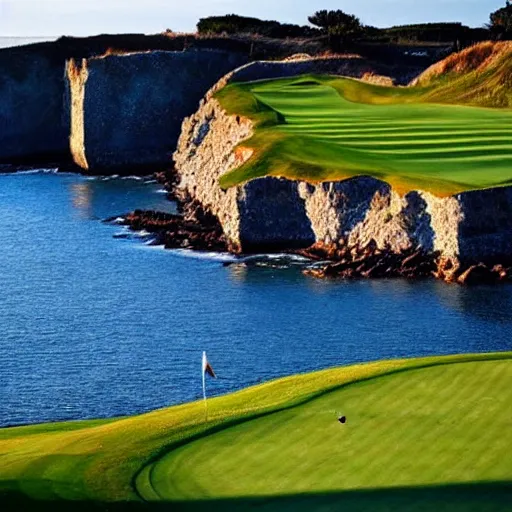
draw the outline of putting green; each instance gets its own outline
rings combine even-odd
[[[432,510],[509,510],[512,486],[512,419],[508,407],[512,398],[512,352],[377,362],[288,377],[209,401],[209,420],[205,423],[203,402],[195,402],[130,418],[0,429],[0,504],[3,510],[136,510],[147,507],[177,510],[202,510],[205,504],[235,511],[259,508],[270,511],[293,510]],[[349,418],[345,426],[337,422],[339,412]]]
[[[171,452],[156,463],[152,471],[152,482],[160,497],[168,500],[193,498],[265,496],[378,488],[505,481],[512,479],[512,458],[504,456],[512,445],[512,418],[508,405],[512,397],[512,365],[510,361],[471,363],[422,369],[378,378],[337,390],[300,406],[235,426],[185,445]],[[343,427],[336,419],[341,410],[348,417],[347,423]]]
[[[226,188],[257,177],[272,175],[315,182],[341,179],[364,174],[385,180],[403,192],[413,189],[423,189],[443,196],[462,191],[504,185],[512,181],[512,110],[424,103],[432,90],[417,88],[384,88],[342,78],[306,76],[297,78],[229,85],[216,96],[229,112],[251,117],[256,125],[254,136],[242,144],[255,150],[253,157],[244,165],[221,177],[221,185]]]

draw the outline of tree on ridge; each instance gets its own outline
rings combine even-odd
[[[362,34],[363,28],[359,18],[354,15],[348,14],[341,10],[321,10],[316,12],[308,18],[309,23],[321,28],[329,37],[331,49],[338,51],[343,47],[345,42],[350,41]]]
[[[506,2],[506,6],[490,14],[490,22],[489,26],[491,30],[493,30],[498,38],[510,38],[512,35],[512,3],[508,0]]]

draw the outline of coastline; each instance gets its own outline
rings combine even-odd
[[[307,275],[318,278],[370,279],[403,277],[411,279],[435,277],[444,281],[466,284],[507,282],[512,278],[512,256],[510,214],[512,210],[512,187],[476,190],[440,198],[420,189],[402,193],[383,180],[364,175],[333,181],[322,181],[276,176],[258,177],[224,188],[225,176],[242,167],[254,156],[254,149],[243,146],[255,133],[254,121],[226,110],[217,96],[220,90],[238,81],[269,79],[315,73],[332,73],[360,79],[360,85],[374,78],[374,71],[386,72],[391,68],[352,56],[321,58],[304,57],[277,62],[255,61],[236,67],[245,58],[240,54],[230,53],[231,65],[215,47],[219,41],[206,41],[215,49],[178,52],[161,50],[184,42],[163,36],[105,37],[80,40],[66,39],[20,49],[30,66],[41,66],[30,52],[57,60],[50,76],[48,94],[64,88],[64,105],[55,103],[51,116],[60,119],[59,138],[37,141],[67,155],[54,165],[62,171],[104,176],[115,174],[147,176],[156,170],[155,176],[169,192],[168,197],[178,202],[182,216],[170,217],[154,212],[137,211],[125,216],[125,224],[135,230],[145,229],[157,235],[158,241],[168,248],[229,251],[233,254],[283,253],[300,254],[314,260],[331,262],[305,271]],[[218,81],[225,70],[202,75],[199,86],[191,95],[185,79],[171,85],[178,98],[169,102],[164,93],[169,81],[167,75],[155,76],[155,69],[179,66],[184,70],[209,59],[233,70]],[[139,112],[123,121],[121,133],[115,114],[105,114],[105,107],[126,78],[151,89],[154,79],[160,80],[146,117],[145,96],[139,92],[123,98],[129,112]],[[9,159],[20,164],[0,165],[0,172],[9,172],[38,166],[35,162],[56,161],[40,153]],[[122,41],[140,50],[98,53],[105,43]],[[56,69],[63,66],[62,58],[78,53],[85,55],[82,61],[76,57],[65,62],[67,77],[57,76]],[[175,144],[163,135],[172,124],[174,136],[180,135],[172,160],[169,152]],[[400,84],[407,78],[407,69],[396,66],[393,80]],[[176,103],[185,105],[176,119],[168,110]],[[199,110],[183,119],[191,111],[200,97]],[[69,136],[63,137],[64,132],[71,132],[70,145],[65,150]],[[141,53],[139,46],[145,44],[150,49]],[[39,136],[26,132],[32,141]],[[144,123],[138,123],[144,113]]]
[[[0,351],[4,413],[0,419],[0,507],[4,511],[191,511],[219,508],[226,512],[340,510],[509,511],[512,495],[510,405],[512,391],[512,138],[507,111],[495,124],[451,97],[460,117],[440,128],[422,110],[370,112],[397,99],[414,77],[429,95],[429,80],[461,83],[482,58],[475,46],[420,73],[414,66],[431,59],[375,44],[378,62],[356,55],[318,55],[328,36],[303,42],[303,53],[290,55],[298,41],[290,38],[274,47],[266,38],[175,34],[170,29],[165,33],[71,38],[0,49],[0,126],[0,170],[3,236],[0,324],[4,326]],[[512,71],[511,62],[479,89],[478,79],[470,88],[473,99]],[[504,88],[483,99],[490,103],[512,102]],[[488,41],[480,54],[498,56],[506,46]],[[329,76],[339,75],[338,89],[328,84]]]

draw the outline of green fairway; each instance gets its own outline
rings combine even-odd
[[[172,501],[172,510],[199,510],[208,502],[225,510],[244,510],[256,506],[268,510],[385,510],[429,510],[434,506],[446,511],[507,510],[512,496],[512,416],[508,407],[512,398],[512,353],[377,362],[282,379],[210,401],[209,422],[204,421],[203,403],[197,402],[126,419],[35,426],[0,430],[0,504],[19,510],[65,510],[73,499],[72,509],[138,509],[147,501],[154,509]],[[336,421],[340,412],[348,417],[345,426]]]
[[[338,390],[301,406],[233,427],[183,446],[160,460],[153,469],[152,480],[160,496],[169,499],[182,498],[264,496],[286,493],[326,492],[355,489],[502,481],[512,478],[512,460],[502,456],[512,447],[512,416],[508,407],[511,396],[512,364],[506,362],[472,363],[424,369],[383,377]],[[349,420],[344,427],[335,420],[342,411]]]
[[[432,88],[398,88],[374,86],[350,79],[319,76],[304,77],[229,85],[216,95],[226,111],[253,118],[256,126],[254,136],[242,144],[255,150],[253,157],[244,165],[221,177],[221,186],[226,188],[254,178],[270,175],[307,180],[313,182],[343,179],[358,175],[369,175],[385,180],[403,192],[413,189],[423,189],[443,196],[462,191],[503,185],[512,182],[512,110],[426,103],[437,97]]]

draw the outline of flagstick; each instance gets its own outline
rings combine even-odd
[[[205,422],[209,421],[208,420],[207,398],[206,393],[206,385],[205,372],[203,368],[202,375],[203,395],[204,400],[205,414]]]

